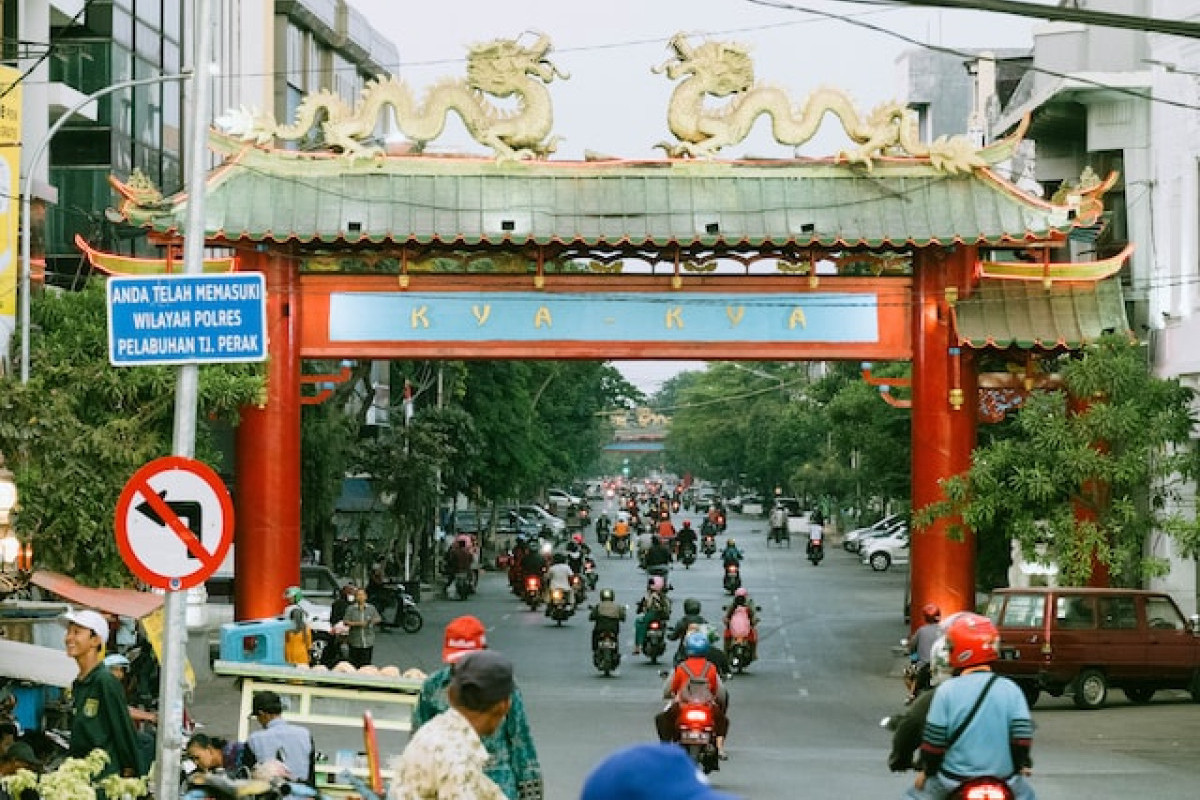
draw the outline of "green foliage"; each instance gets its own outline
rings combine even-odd
[[[0,448],[16,478],[19,494],[18,535],[33,542],[37,565],[66,573],[87,585],[120,586],[134,581],[121,560],[114,539],[114,510],[120,491],[133,473],[150,460],[171,454],[177,369],[165,367],[114,368],[107,361],[106,305],[103,282],[93,280],[82,292],[40,294],[32,303],[31,378],[26,386],[15,376],[0,377]],[[258,401],[264,387],[258,366],[205,366],[200,369],[198,419],[233,424],[241,406]],[[208,427],[197,427],[196,458],[221,467]]]
[[[1088,399],[1080,408],[1070,409],[1064,392],[1032,393],[1005,434],[976,449],[970,472],[943,482],[946,501],[922,509],[915,519],[919,526],[955,513],[981,537],[1015,538],[1027,558],[1056,563],[1062,583],[1075,586],[1091,580],[1094,563],[1106,566],[1115,584],[1137,586],[1150,576],[1163,574],[1168,565],[1145,550],[1149,534],[1159,530],[1175,538],[1180,553],[1194,557],[1200,550],[1200,531],[1195,520],[1180,513],[1183,485],[1197,474],[1197,453],[1188,435],[1194,423],[1190,410],[1192,392],[1174,380],[1161,380],[1149,374],[1142,349],[1123,337],[1108,336],[1086,349],[1081,357],[1062,360],[1060,372],[1070,396]]]

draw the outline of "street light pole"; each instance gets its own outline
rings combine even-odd
[[[32,183],[37,168],[53,137],[71,118],[78,111],[95,100],[120,90],[139,86],[186,80],[191,76],[190,70],[179,74],[165,75],[121,81],[93,92],[66,112],[50,127],[27,164],[27,170],[21,195],[21,259],[20,288],[21,372],[20,379],[22,384],[28,384],[30,369],[30,346],[31,228],[31,206]]]

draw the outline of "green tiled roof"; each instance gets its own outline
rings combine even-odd
[[[734,162],[701,161],[509,162],[463,158],[411,156],[360,160],[243,148],[209,177],[205,212],[206,236],[231,241],[496,244],[663,245],[788,245],[889,247],[951,243],[988,244],[1064,238],[1077,224],[1065,206],[1053,206],[1019,191],[987,169],[951,177],[913,159],[877,160],[873,171],[824,161]],[[176,195],[157,207],[125,207],[128,220],[163,233],[178,234],[186,217],[186,195]]]
[[[983,280],[974,294],[957,304],[957,327],[960,344],[976,348],[1037,348],[1076,347],[1097,339],[1106,331],[1125,332],[1129,329],[1119,277],[1112,277],[1095,283],[1055,283],[1047,290],[1040,281]]]

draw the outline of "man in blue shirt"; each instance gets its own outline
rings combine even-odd
[[[1007,781],[1017,800],[1034,800],[1036,794],[1024,779],[1031,771],[1030,753],[1033,729],[1030,712],[1023,693],[1015,683],[992,672],[991,665],[999,656],[999,634],[988,618],[976,614],[964,613],[956,616],[946,633],[950,665],[957,675],[939,687],[934,695],[923,733],[921,751],[924,766],[906,797],[915,800],[942,800],[961,784],[973,778],[992,776]]]
[[[263,729],[250,733],[246,747],[243,751],[243,766],[252,769],[255,765],[277,760],[284,764],[293,780],[315,787],[315,752],[311,731],[282,719],[282,700],[275,691],[265,690],[254,693],[251,717],[261,724]]]

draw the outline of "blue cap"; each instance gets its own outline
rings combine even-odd
[[[682,748],[673,744],[640,744],[613,753],[594,769],[584,783],[580,800],[736,800],[734,796],[714,791],[696,765]]]

